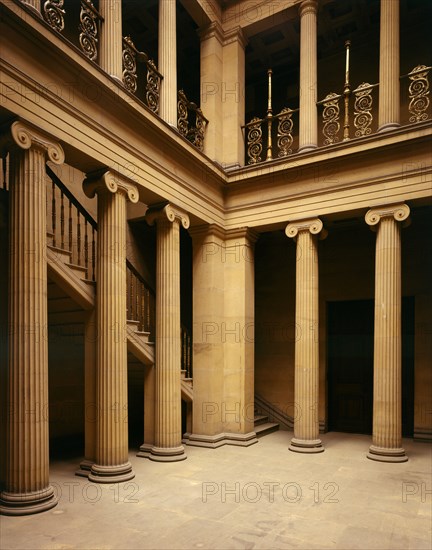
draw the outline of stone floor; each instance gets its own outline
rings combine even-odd
[[[184,549],[202,548],[207,549],[319,549],[328,548],[351,549],[431,549],[431,508],[432,460],[431,445],[404,441],[410,461],[399,464],[372,462],[365,457],[371,439],[366,436],[329,433],[322,437],[327,450],[323,453],[308,456],[287,451],[290,433],[279,431],[262,438],[257,445],[247,448],[227,446],[215,450],[187,447],[188,460],[179,463],[163,464],[130,456],[137,477],[128,483],[108,486],[96,485],[74,475],[77,460],[54,462],[51,468],[51,480],[59,496],[58,506],[42,514],[17,518],[0,517],[0,545],[2,549]]]

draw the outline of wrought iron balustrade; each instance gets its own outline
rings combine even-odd
[[[185,378],[192,378],[192,337],[189,330],[182,324],[181,327],[181,370],[185,371]]]
[[[293,133],[294,124],[293,115],[299,112],[299,109],[291,109],[287,107],[283,108],[278,114],[273,114],[272,105],[272,70],[268,70],[268,107],[266,116],[263,118],[255,117],[241,128],[247,130],[247,148],[248,164],[252,165],[264,161],[273,160],[275,153],[277,158],[283,158],[293,153],[292,145],[294,140]],[[267,128],[267,143],[265,149],[265,159],[262,155],[264,148],[264,141],[263,134]],[[274,150],[273,141],[276,137],[276,153]],[[277,123],[276,134],[274,131],[274,124]]]
[[[204,147],[204,143],[205,129],[209,121],[205,117],[201,109],[193,102],[189,101],[184,91],[180,90],[178,93],[178,98],[177,111],[178,115],[177,122],[178,131],[200,150],[202,151]]]
[[[409,115],[409,122],[416,123],[427,120],[429,116],[427,112],[430,105],[430,101],[429,97],[430,93],[429,72],[432,67],[423,65],[417,65],[414,69],[407,74],[401,76],[401,79],[409,79],[408,93],[409,101],[408,107]]]
[[[160,90],[161,82],[163,78],[162,74],[157,70],[155,62],[148,58],[147,54],[138,50],[135,46],[131,38],[128,36],[123,38],[123,50],[122,54],[123,66],[123,83],[128,91],[135,94],[139,91],[138,84],[138,62],[145,63],[146,69],[145,102],[151,111],[157,114],[159,110]]]

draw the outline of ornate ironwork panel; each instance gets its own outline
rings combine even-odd
[[[135,93],[137,89],[137,66],[136,57],[137,51],[130,37],[123,37],[123,53],[122,51],[123,68],[122,79],[125,86],[130,92]]]
[[[159,110],[160,89],[160,85],[161,79],[157,71],[156,65],[153,60],[147,60],[147,77],[146,96],[146,100],[147,104],[151,111],[157,114]]]
[[[262,125],[263,120],[258,117],[254,117],[247,125],[248,133],[247,137],[248,147],[248,158],[249,156],[248,164],[255,164],[261,161],[261,155],[263,147]]]
[[[355,134],[356,137],[362,137],[371,134],[371,124],[373,119],[371,111],[372,111],[373,100],[372,93],[373,86],[368,83],[361,83],[354,92],[355,99],[354,106],[354,125],[356,129]]]
[[[43,6],[43,14],[44,18],[50,26],[59,32],[63,31],[64,27],[64,17],[65,11],[63,8],[64,0],[46,0]]]
[[[292,129],[293,131],[293,122],[292,117],[293,111],[289,108],[285,108],[277,115],[278,121],[277,138],[278,153],[278,157],[284,157],[292,153],[291,146],[293,142]]]
[[[339,139],[337,135],[340,129],[340,124],[339,120],[340,112],[339,103],[340,95],[333,93],[329,93],[323,101],[323,134],[325,138],[324,145],[328,145],[336,143]]]
[[[188,100],[183,90],[178,91],[178,119],[177,124],[179,132],[186,137],[187,137],[189,129],[188,114]]]
[[[428,119],[428,115],[426,112],[429,106],[430,101],[428,96],[429,94],[429,86],[428,75],[430,68],[423,65],[418,65],[408,75],[410,80],[409,91],[409,96],[410,100],[408,109],[411,115],[409,119],[410,122],[419,122]]]
[[[80,45],[85,55],[90,59],[94,61],[97,59],[98,52],[97,48],[98,22],[100,18],[91,0],[81,0],[80,22],[79,27],[80,34],[79,39]]]

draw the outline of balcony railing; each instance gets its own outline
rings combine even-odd
[[[193,102],[189,101],[184,91],[180,90],[178,93],[177,116],[178,114],[177,125],[179,132],[200,150],[202,151],[204,147],[204,143],[205,129],[209,121],[205,117],[201,109]]]
[[[293,135],[294,122],[293,115],[298,113],[299,109],[292,109],[288,107],[283,108],[278,114],[273,115],[272,102],[272,70],[268,69],[268,100],[267,113],[265,118],[255,117],[241,128],[247,130],[247,150],[248,164],[252,165],[263,161],[264,160],[268,161],[274,158],[283,158],[293,153],[292,145],[294,140]],[[264,158],[262,156],[264,145],[264,139],[263,135],[265,131],[267,137]],[[277,123],[276,134],[274,125]],[[276,149],[273,145],[276,139]]]
[[[145,101],[150,110],[157,114],[159,110],[160,88],[163,77],[157,69],[154,61],[148,58],[147,53],[138,51],[130,37],[123,37],[123,50],[122,54],[123,66],[123,82],[127,90],[135,95],[139,89],[138,85],[139,81],[137,71],[137,62],[145,63],[146,69],[146,82],[144,91]]]
[[[349,63],[350,42],[348,40],[345,44],[346,55],[345,80],[343,89],[340,93],[332,92],[316,103],[321,112],[320,124],[322,131],[321,146],[327,146],[352,139],[365,137],[377,131],[377,125],[374,115],[377,110],[377,94],[380,83],[363,82],[353,90],[350,82]],[[247,154],[247,163],[251,165],[291,155],[295,152],[294,144],[297,137],[294,133],[295,125],[294,117],[300,110],[285,108],[274,116],[272,109],[271,85],[272,71],[268,70],[268,100],[267,115],[261,118],[255,117],[242,127],[246,132]],[[429,73],[432,67],[418,64],[412,71],[400,77],[402,81],[409,81],[408,86],[402,87],[401,92],[407,96],[406,107],[408,112],[402,113],[405,122],[418,123],[430,119],[428,112],[430,105]],[[277,130],[273,127],[277,123]]]

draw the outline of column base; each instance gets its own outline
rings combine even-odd
[[[151,451],[148,457],[150,460],[160,462],[172,462],[185,460],[187,457],[183,445],[177,447],[167,448],[162,448],[154,446],[151,449]]]
[[[367,454],[367,458],[373,460],[383,462],[404,462],[408,461],[408,457],[407,457],[403,448],[385,448],[371,445],[369,449],[369,453]]]
[[[82,462],[81,460],[78,470],[76,470],[75,475],[88,478],[89,475],[91,471],[91,469],[94,463],[94,461],[93,461],[85,459]]]
[[[97,483],[119,483],[131,480],[136,476],[132,470],[131,462],[127,462],[120,465],[107,466],[95,464],[91,465],[91,470],[88,476],[89,481]]]
[[[386,123],[379,127],[377,131],[377,133],[380,133],[394,130],[401,127],[400,123],[392,122],[389,123]]]
[[[153,444],[149,444],[143,443],[140,447],[138,452],[136,455],[137,457],[148,458],[150,457],[151,451],[154,446]]]
[[[3,490],[0,494],[0,515],[18,516],[34,514],[46,511],[56,506],[58,502],[57,497],[52,486],[50,486],[42,491],[38,491],[27,493],[11,493]]]
[[[290,451],[301,453],[319,453],[324,451],[324,447],[322,445],[322,441],[319,439],[307,440],[292,438],[289,448]]]
[[[299,153],[307,152],[316,150],[319,147],[315,144],[306,144],[299,147],[298,152]]]
[[[247,447],[259,442],[254,431],[246,434],[232,433],[221,433],[213,435],[190,434],[185,442],[187,445],[200,447],[213,448],[218,448],[225,445],[230,445]]]

